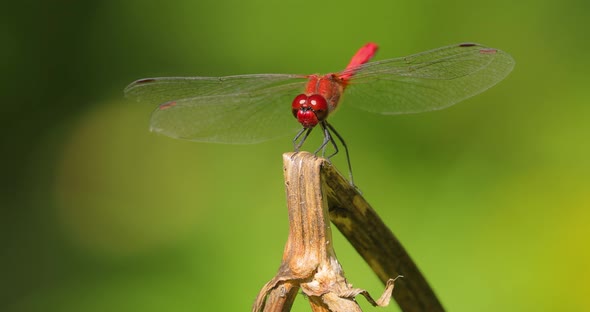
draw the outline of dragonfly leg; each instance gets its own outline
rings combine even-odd
[[[325,153],[327,145],[329,142],[333,146],[335,151],[333,153],[326,157],[329,160],[339,152],[339,151],[338,147],[331,134],[330,135],[330,130],[327,126],[327,121],[326,123],[325,121],[321,123],[321,126],[324,132],[324,139],[321,146],[316,150],[316,154],[321,148],[322,152],[322,157],[325,157]]]
[[[302,128],[297,134],[293,140],[294,151],[298,153],[300,149],[312,130],[314,128]],[[300,137],[302,138],[299,140]],[[303,137],[301,137],[302,136],[303,134]]]
[[[313,153],[316,155],[320,152],[320,149],[322,152],[322,157],[325,157],[326,155],[326,146],[327,146],[329,142],[333,141],[332,137],[330,134],[330,132],[324,123],[323,121],[320,125],[322,125],[322,129],[324,132],[324,141],[322,141],[322,145]],[[332,155],[331,155],[326,159],[330,160],[330,157],[334,156]]]
[[[353,186],[355,186],[353,178],[353,174],[352,169],[349,152],[348,148],[345,142],[340,134],[336,131],[334,127],[325,121],[321,123],[323,127],[325,127],[334,133],[341,143],[345,150],[347,161],[348,169],[349,173],[350,183]],[[338,152],[338,150],[337,146],[332,137],[329,138],[332,142],[332,143],[336,150],[336,152],[329,156],[328,159],[333,156]]]

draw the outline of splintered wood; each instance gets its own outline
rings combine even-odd
[[[444,311],[426,282],[399,242],[387,228],[354,187],[349,184],[326,160],[305,152],[284,154],[284,172],[290,224],[290,229],[281,264],[277,273],[261,290],[251,310],[257,312],[289,311],[299,290],[307,296],[312,311],[362,311],[355,300],[356,295],[362,295],[374,306],[388,306],[394,287],[394,281],[397,286],[394,297],[403,311]],[[330,220],[334,223],[386,285],[384,292],[378,300],[374,300],[366,290],[352,287],[345,278],[343,270],[336,257],[332,243]]]

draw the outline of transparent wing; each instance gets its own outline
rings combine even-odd
[[[281,136],[295,131],[301,127],[291,113],[290,104],[294,97],[303,90],[307,77],[302,75],[263,74],[220,77],[181,77],[141,79],[129,85],[125,90],[125,96],[160,106],[151,114],[151,130],[175,138],[204,142],[231,143],[255,143]]]
[[[384,114],[394,114],[415,113],[445,108],[484,91],[497,83],[507,76],[514,66],[514,61],[510,55],[500,50],[486,47],[475,43],[465,43],[441,48],[405,57],[385,60],[368,63],[357,68],[343,96],[345,103],[355,103],[355,106],[368,111]]]

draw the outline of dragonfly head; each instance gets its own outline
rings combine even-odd
[[[313,128],[320,122],[326,119],[328,115],[328,105],[326,99],[322,96],[318,94],[313,94],[309,96],[305,94],[300,94],[292,101],[292,112],[295,118],[301,123],[304,128]]]

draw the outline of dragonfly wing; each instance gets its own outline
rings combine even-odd
[[[442,109],[482,92],[496,84],[508,75],[514,66],[514,61],[510,55],[500,50],[469,43],[445,47],[406,57],[386,60],[369,63],[359,67],[344,95],[345,101],[354,101],[358,103],[357,107],[373,112],[385,114],[397,114],[414,113]]]
[[[151,114],[151,130],[175,138],[204,142],[227,143],[256,143],[285,135],[294,132],[301,127],[291,113],[289,104],[296,94],[285,90],[276,90],[283,92],[256,94],[203,96],[169,102],[161,105]],[[301,89],[301,85],[297,84],[297,90]]]
[[[177,78],[149,78],[136,81],[125,89],[126,96],[146,102],[160,104],[151,115],[151,130],[175,138],[204,142],[229,143],[256,143],[294,132],[301,127],[291,113],[290,104],[294,97],[303,90],[307,77],[299,75],[243,75],[245,76]]]
[[[175,100],[205,96],[239,94],[251,92],[259,92],[262,90],[296,82],[307,78],[307,76],[299,75],[275,74],[259,74],[255,75],[241,75],[221,77],[171,77],[149,78],[141,79],[134,82],[127,86],[124,91],[126,97],[156,105]]]

